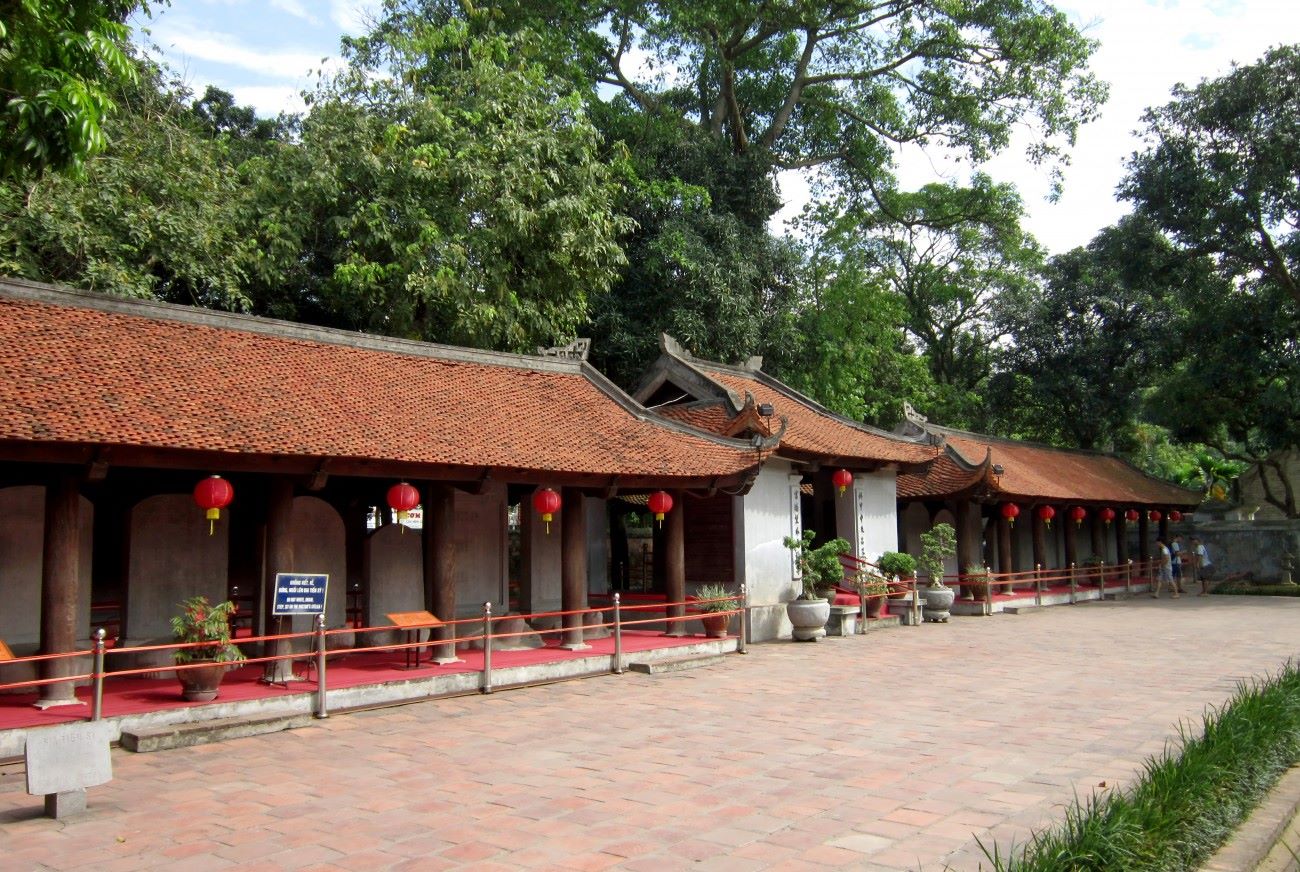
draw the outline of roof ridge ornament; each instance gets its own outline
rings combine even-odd
[[[928,423],[928,418],[916,411],[909,401],[903,399],[903,413],[906,420],[915,425],[922,428]]]
[[[538,347],[536,352],[539,356],[573,360],[586,362],[591,344],[591,338],[578,338],[564,346]]]

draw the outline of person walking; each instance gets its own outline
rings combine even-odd
[[[1151,594],[1151,598],[1158,598],[1166,581],[1170,584],[1173,598],[1178,598],[1180,594],[1174,585],[1172,574],[1172,562],[1170,549],[1162,539],[1157,538],[1155,542],[1158,547],[1158,564]]]
[[[1191,550],[1201,585],[1199,596],[1208,596],[1209,578],[1212,563],[1205,545],[1199,538],[1194,536],[1191,540]]]
[[[1181,594],[1183,590],[1183,569],[1184,568],[1182,538],[1181,534],[1175,534],[1169,544],[1169,548],[1171,556],[1171,566],[1172,586],[1175,594]]]

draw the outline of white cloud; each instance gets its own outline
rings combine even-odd
[[[365,33],[376,18],[382,6],[381,0],[329,0],[330,18],[345,34],[358,35]]]
[[[171,28],[161,33],[156,31],[154,35],[169,55],[193,58],[214,64],[228,66],[274,78],[302,79],[322,65],[322,56],[315,53],[289,49],[260,50],[252,48],[235,36],[215,31],[191,30],[187,28]],[[339,67],[338,58],[328,58],[325,64],[327,70]]]
[[[308,11],[301,0],[270,0],[270,6],[292,16],[299,18],[313,25],[319,25],[319,19]]]
[[[259,117],[273,118],[282,112],[293,114],[305,111],[305,105],[301,96],[302,88],[287,84],[285,85],[235,85],[227,88],[235,99],[237,105],[253,107]]]

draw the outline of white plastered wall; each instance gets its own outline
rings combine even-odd
[[[842,495],[837,495],[837,535],[849,541],[855,554],[861,558],[874,561],[884,552],[898,550],[898,530],[896,474],[892,469],[854,475],[852,486]]]
[[[795,579],[793,553],[782,544],[785,537],[802,535],[802,523],[799,489],[801,478],[787,461],[773,459],[763,466],[753,486],[747,494],[737,497],[736,516],[741,521],[736,524],[737,580],[747,584],[751,611],[752,639],[759,641],[790,635],[790,625],[785,615],[784,604],[797,597],[801,587]]]
[[[19,656],[34,653],[39,648],[41,607],[41,576],[43,564],[44,517],[44,488],[37,486],[19,486],[0,489],[0,636]],[[91,567],[93,536],[93,507],[87,499],[81,498],[78,623],[78,639],[89,638]]]

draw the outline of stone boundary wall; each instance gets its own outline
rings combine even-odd
[[[1288,552],[1292,555],[1293,579],[1300,580],[1300,520],[1279,519],[1247,521],[1209,520],[1171,526],[1171,533],[1182,533],[1185,544],[1193,534],[1198,536],[1206,546],[1212,564],[1212,578],[1221,579],[1227,575],[1246,572],[1251,573],[1256,580],[1270,582],[1281,581],[1285,567],[1285,556]]]

